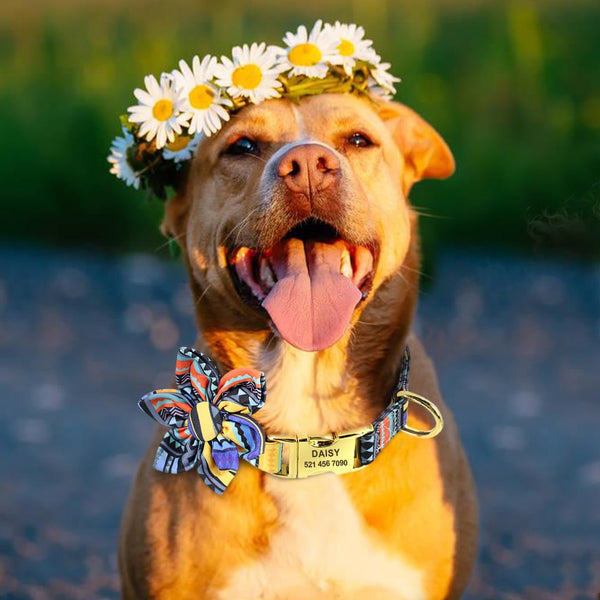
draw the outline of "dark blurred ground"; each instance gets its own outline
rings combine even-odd
[[[120,515],[133,473],[153,428],[136,407],[138,397],[154,387],[169,385],[177,346],[196,339],[190,303],[182,268],[147,255],[111,259],[41,250],[4,248],[0,252],[0,382],[3,392],[0,411],[0,597],[7,599],[117,599],[116,540]],[[483,522],[479,566],[470,587],[470,600],[505,599],[575,600],[594,597],[600,590],[600,392],[600,267],[506,257],[454,254],[439,259],[437,281],[422,296],[418,329],[436,362],[444,395],[454,409],[477,482]]]

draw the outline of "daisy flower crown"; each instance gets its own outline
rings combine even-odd
[[[169,188],[176,188],[202,137],[217,133],[233,114],[249,104],[257,104],[272,98],[286,98],[297,102],[303,97],[325,93],[355,93],[388,100],[395,94],[394,83],[401,81],[389,72],[390,63],[383,63],[372,47],[372,41],[365,38],[365,29],[354,24],[325,24],[319,19],[309,32],[302,24],[295,33],[287,32],[283,38],[284,47],[256,43],[233,47],[231,57],[222,56],[220,62],[215,56],[194,57],[190,66],[183,60],[179,60],[179,68],[161,75],[159,79],[152,75],[145,76],[145,89],[134,89],[138,103],[127,109],[128,114],[121,116],[122,134],[114,139],[108,159],[111,173],[136,189],[144,189],[162,199],[166,199]]]

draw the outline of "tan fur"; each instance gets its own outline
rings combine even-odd
[[[282,481],[244,464],[221,498],[206,488],[195,472],[172,476],[155,472],[150,464],[162,432],[158,430],[142,463],[123,520],[119,558],[124,598],[210,598],[356,598],[437,599],[461,597],[473,564],[477,538],[477,508],[469,467],[464,457],[452,415],[440,396],[433,367],[418,340],[409,335],[417,298],[419,257],[416,215],[405,197],[413,183],[424,177],[446,177],[455,170],[451,153],[438,134],[415,113],[397,103],[374,104],[354,96],[330,94],[304,99],[297,107],[284,100],[268,101],[241,111],[218,135],[201,142],[184,189],[167,206],[162,230],[176,237],[182,247],[194,297],[200,333],[195,346],[211,355],[223,370],[240,366],[259,368],[267,373],[268,397],[264,408],[255,415],[267,433],[317,435],[368,424],[384,409],[397,378],[403,348],[408,340],[412,354],[410,389],[436,402],[445,417],[445,430],[433,440],[420,440],[400,433],[368,468],[343,476],[326,475],[307,480]],[[376,236],[381,249],[371,294],[355,311],[350,330],[338,343],[324,351],[309,353],[298,351],[281,340],[261,313],[241,302],[227,269],[226,250],[234,246],[267,247],[286,232],[286,193],[269,174],[267,160],[281,147],[302,138],[330,145],[341,157],[343,179],[334,204],[316,196],[313,211],[333,210],[337,228],[355,244]],[[263,141],[264,156],[234,161],[220,155],[227,144],[242,135]],[[348,149],[343,141],[355,131],[367,132],[378,145],[367,150]],[[411,408],[410,425],[429,427],[427,416]]]

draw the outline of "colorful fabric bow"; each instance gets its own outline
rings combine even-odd
[[[262,407],[266,398],[265,374],[257,370],[242,368],[231,370],[221,378],[218,369],[208,357],[192,348],[181,347],[179,351],[176,366],[176,381],[178,389],[167,389],[157,390],[143,397],[139,403],[140,408],[159,423],[169,429],[162,439],[154,460],[154,468],[162,472],[175,474],[195,468],[208,486],[218,494],[222,494],[237,472],[240,456],[255,464],[264,449],[265,437],[260,427],[250,416]]]

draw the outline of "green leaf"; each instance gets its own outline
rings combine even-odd
[[[178,258],[181,254],[181,249],[175,238],[169,238],[168,241],[169,252],[172,258]]]
[[[124,128],[131,133],[133,133],[133,132],[135,125],[129,121],[128,116],[127,114],[123,114],[119,116],[120,125],[121,124],[123,128]]]

